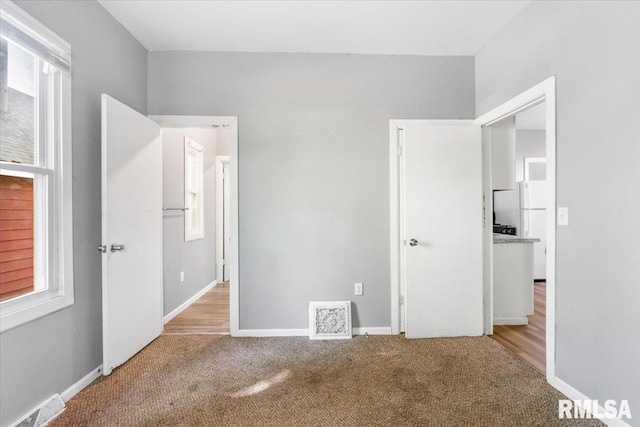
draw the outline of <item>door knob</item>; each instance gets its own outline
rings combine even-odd
[[[417,246],[419,242],[415,239],[411,239],[410,238],[409,245],[413,247],[413,246]]]
[[[112,253],[118,251],[124,251],[125,248],[124,245],[116,244],[112,244],[110,249]]]

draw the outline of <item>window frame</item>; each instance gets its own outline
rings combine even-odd
[[[46,271],[46,288],[0,302],[0,333],[32,321],[73,305],[74,300],[73,253],[72,163],[71,120],[71,71],[54,68],[56,72],[46,74],[47,92],[36,90],[36,115],[35,120],[36,136],[34,156],[34,165],[0,162],[2,174],[18,176],[32,175],[46,176],[47,184],[46,198],[34,194],[34,203],[46,204],[38,209],[41,214],[34,213],[34,252],[35,265],[34,274],[34,283],[37,279],[38,271]],[[18,29],[36,43],[45,46],[69,64],[71,63],[71,46],[37,20],[9,1],[3,1],[0,5],[2,19]],[[36,56],[38,71],[37,86],[44,83],[40,66],[47,61],[28,47],[12,41]],[[44,246],[38,243],[44,239],[48,242]]]
[[[184,206],[189,209],[185,211],[184,219],[185,229],[185,242],[191,241],[204,238],[204,147],[185,136],[184,139]],[[190,228],[189,218],[192,214],[191,207],[189,201],[189,194],[196,194],[196,216],[197,228]],[[189,188],[189,177],[191,173],[189,162],[190,157],[195,157],[194,168],[195,166],[194,188]]]

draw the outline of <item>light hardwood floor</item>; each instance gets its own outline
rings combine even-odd
[[[229,334],[229,281],[217,285],[177,316],[165,325],[163,333],[165,335],[206,334]]]
[[[536,282],[534,286],[534,314],[528,317],[529,324],[522,326],[494,326],[494,333],[491,337],[516,354],[543,373],[546,371],[546,348],[545,343],[546,337],[545,333],[546,329],[546,282]]]

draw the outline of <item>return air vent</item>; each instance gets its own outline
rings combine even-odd
[[[351,306],[351,301],[313,301],[309,303],[309,334],[310,339],[349,339],[352,337]]]
[[[25,416],[20,420],[11,426],[14,427],[41,427],[46,425],[66,409],[64,402],[59,394],[55,394]]]

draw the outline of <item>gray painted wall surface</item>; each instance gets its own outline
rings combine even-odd
[[[71,44],[72,48],[72,92],[73,184],[75,304],[71,307],[4,333],[0,334],[0,425],[6,425],[54,393],[61,392],[101,364],[102,356],[101,309],[101,258],[96,248],[101,239],[100,216],[100,93],[107,93],[141,112],[145,112],[147,97],[147,52],[104,8],[94,1],[56,1],[42,2],[16,1],[17,4]]]
[[[515,158],[515,178],[517,182],[524,180],[524,157],[546,157],[546,134],[544,130],[517,130],[516,133]]]
[[[640,124],[640,2],[533,2],[504,29],[476,58],[477,111],[480,115],[552,75],[557,75],[557,205],[569,207],[570,225],[557,229],[557,376],[594,400],[629,399],[634,418],[629,424],[639,425],[640,407],[640,335],[637,330],[640,323],[640,220]]]
[[[240,297],[240,327],[244,329],[286,328],[307,328],[309,300],[354,300],[354,326],[390,326],[389,203],[388,148],[389,118],[474,119],[474,59],[470,57],[447,57],[179,52],[149,52],[149,114],[239,115]],[[364,296],[354,297],[354,282],[364,282]]]
[[[167,207],[178,207],[184,205],[184,137],[186,136],[202,146],[204,150],[204,238],[185,242],[184,235],[184,226],[185,214],[179,211],[165,211],[163,215],[164,315],[168,314],[215,280],[215,178],[216,130],[212,128],[208,129],[196,128],[162,128],[163,157],[163,205]],[[180,283],[180,271],[185,271],[185,282]]]

